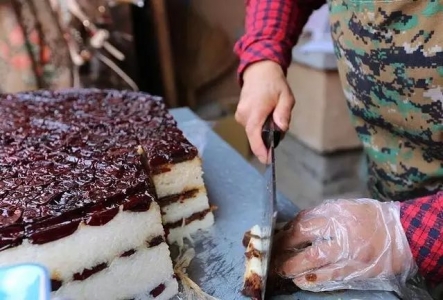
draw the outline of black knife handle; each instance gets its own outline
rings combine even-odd
[[[269,149],[271,145],[271,141],[272,137],[271,133],[273,130],[274,134],[274,148],[276,148],[284,136],[284,134],[281,130],[275,123],[273,119],[273,114],[271,113],[267,118],[263,126],[262,131],[262,138],[265,145],[267,149]]]

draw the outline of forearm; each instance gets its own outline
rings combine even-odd
[[[270,60],[279,64],[285,72],[291,61],[291,51],[297,40],[312,11],[322,6],[326,2],[323,0],[246,0],[246,32],[235,45],[235,53],[239,56],[240,62],[238,70],[239,78],[241,82],[243,72],[247,66],[255,62],[266,60]]]
[[[405,202],[401,204],[401,221],[411,248],[412,253],[419,268],[420,273],[429,280],[435,282],[443,282],[443,191],[434,195]]]

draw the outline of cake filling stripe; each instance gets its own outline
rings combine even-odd
[[[163,208],[173,203],[179,202],[183,203],[185,201],[189,199],[195,198],[198,193],[199,193],[200,189],[196,188],[198,189],[194,189],[181,193],[163,197],[158,200],[158,203],[161,208]]]
[[[185,226],[189,224],[194,221],[199,220],[203,220],[207,214],[208,214],[214,210],[214,207],[210,207],[210,208],[204,210],[193,214],[189,217],[178,221],[170,223],[165,224],[164,226],[165,230],[168,230],[180,227],[184,224]]]
[[[249,243],[252,238],[257,239],[261,239],[260,237],[251,233],[251,231],[246,231],[248,232],[245,232],[242,242],[242,243],[245,248],[247,247]]]
[[[73,276],[73,280],[76,281],[80,281],[84,280],[97,273],[103,270],[108,267],[108,264],[106,263],[101,263],[89,269],[88,268],[84,269],[81,273],[75,273]]]
[[[160,244],[165,242],[164,236],[160,235],[155,237],[154,238],[147,242],[148,246],[148,248],[156,247],[156,246],[160,245]]]
[[[261,259],[262,253],[256,249],[253,249],[249,250],[249,251],[245,253],[246,258],[250,259],[256,257],[254,258],[258,258]]]
[[[254,299],[261,299],[261,276],[255,273],[252,273],[250,277],[246,278],[243,288],[242,293],[244,295],[250,297]]]
[[[162,283],[163,284],[158,285],[157,287],[150,291],[150,295],[154,297],[155,298],[159,296],[159,295],[163,293],[163,292],[166,288],[166,285]]]
[[[193,146],[191,146],[190,151],[186,154],[183,153],[179,156],[174,156],[176,157],[171,156],[167,158],[163,157],[152,158],[148,153],[145,149],[146,149],[146,145],[142,142],[138,147],[137,151],[141,159],[141,163],[148,175],[158,175],[164,173],[170,172],[174,164],[177,164],[195,159],[198,155],[197,149]],[[148,176],[149,180],[152,177]]]
[[[172,283],[176,280],[176,278],[175,273],[172,277],[172,280],[169,281],[161,284],[156,287],[152,290],[151,289],[150,295],[154,297],[155,298],[162,294],[167,287]],[[135,298],[129,298],[131,299],[126,299],[129,300],[135,300]]]
[[[169,161],[164,161],[162,162],[151,159],[148,156],[148,162],[149,160],[150,164],[151,175],[158,175],[164,173],[170,172],[175,164],[177,164],[195,159],[198,155],[198,153],[194,147],[191,152],[186,155],[182,155],[181,157],[170,157]]]
[[[51,291],[53,292],[59,290],[63,284],[64,283],[60,280],[55,279],[51,279]]]
[[[73,281],[79,281],[84,280],[95,274],[100,272],[108,267],[108,263],[101,263],[91,268],[85,268],[80,272],[73,274]],[[152,248],[158,246],[163,243],[165,243],[164,237],[160,235],[161,236],[157,236],[146,242],[147,248]],[[64,283],[60,280],[51,278],[51,287],[52,291],[57,291]],[[138,251],[135,249],[131,249],[122,253],[119,257],[123,258],[128,257],[135,254]]]
[[[121,253],[120,257],[128,257],[136,253],[136,250],[135,249],[131,249],[127,251],[125,251],[122,255]]]
[[[151,208],[152,198],[145,193],[126,196],[115,195],[114,199],[110,199],[105,203],[101,203],[97,205],[71,212],[71,221],[64,221],[66,215],[61,216],[48,219],[38,223],[26,225],[12,225],[7,227],[0,231],[0,235],[2,235],[0,246],[0,251],[18,246],[22,243],[23,239],[27,238],[31,244],[45,244],[68,236],[76,232],[81,222],[89,226],[101,226],[106,224],[112,220],[120,211],[119,207],[122,206],[122,210],[138,213],[147,211]],[[82,214],[85,214],[85,210],[91,213],[86,212],[86,216],[82,217]]]

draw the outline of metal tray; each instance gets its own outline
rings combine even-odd
[[[215,225],[208,231],[194,238],[195,257],[188,269],[189,277],[194,281],[207,293],[221,300],[248,299],[240,294],[245,269],[244,254],[242,243],[243,234],[253,226],[259,219],[263,208],[261,204],[264,188],[264,183],[261,174],[257,171],[231,147],[209,128],[208,124],[200,119],[187,108],[180,108],[171,110],[180,127],[191,142],[195,144],[201,152],[203,159],[204,178],[207,188],[210,202],[218,207],[215,213]],[[317,293],[299,292],[293,295],[276,297],[274,299],[327,300],[344,300],[351,299],[374,300],[379,299],[394,300],[398,298],[388,292],[370,292],[346,291],[334,293]],[[296,206],[281,194],[278,194],[278,206],[280,222],[291,219],[298,210]]]

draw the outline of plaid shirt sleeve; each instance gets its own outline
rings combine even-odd
[[[401,204],[401,221],[411,248],[412,253],[419,268],[420,273],[426,278],[431,281],[437,283],[443,282],[443,191],[434,195],[405,202]]]
[[[281,65],[285,73],[291,61],[291,52],[292,48],[296,43],[301,32],[309,17],[315,9],[319,8],[327,1],[323,0],[246,0],[246,20],[245,25],[246,29],[245,33],[237,42],[234,48],[235,53],[239,56],[240,60],[238,71],[239,80],[241,83],[242,74],[246,67],[255,62],[266,60],[271,60]]]

